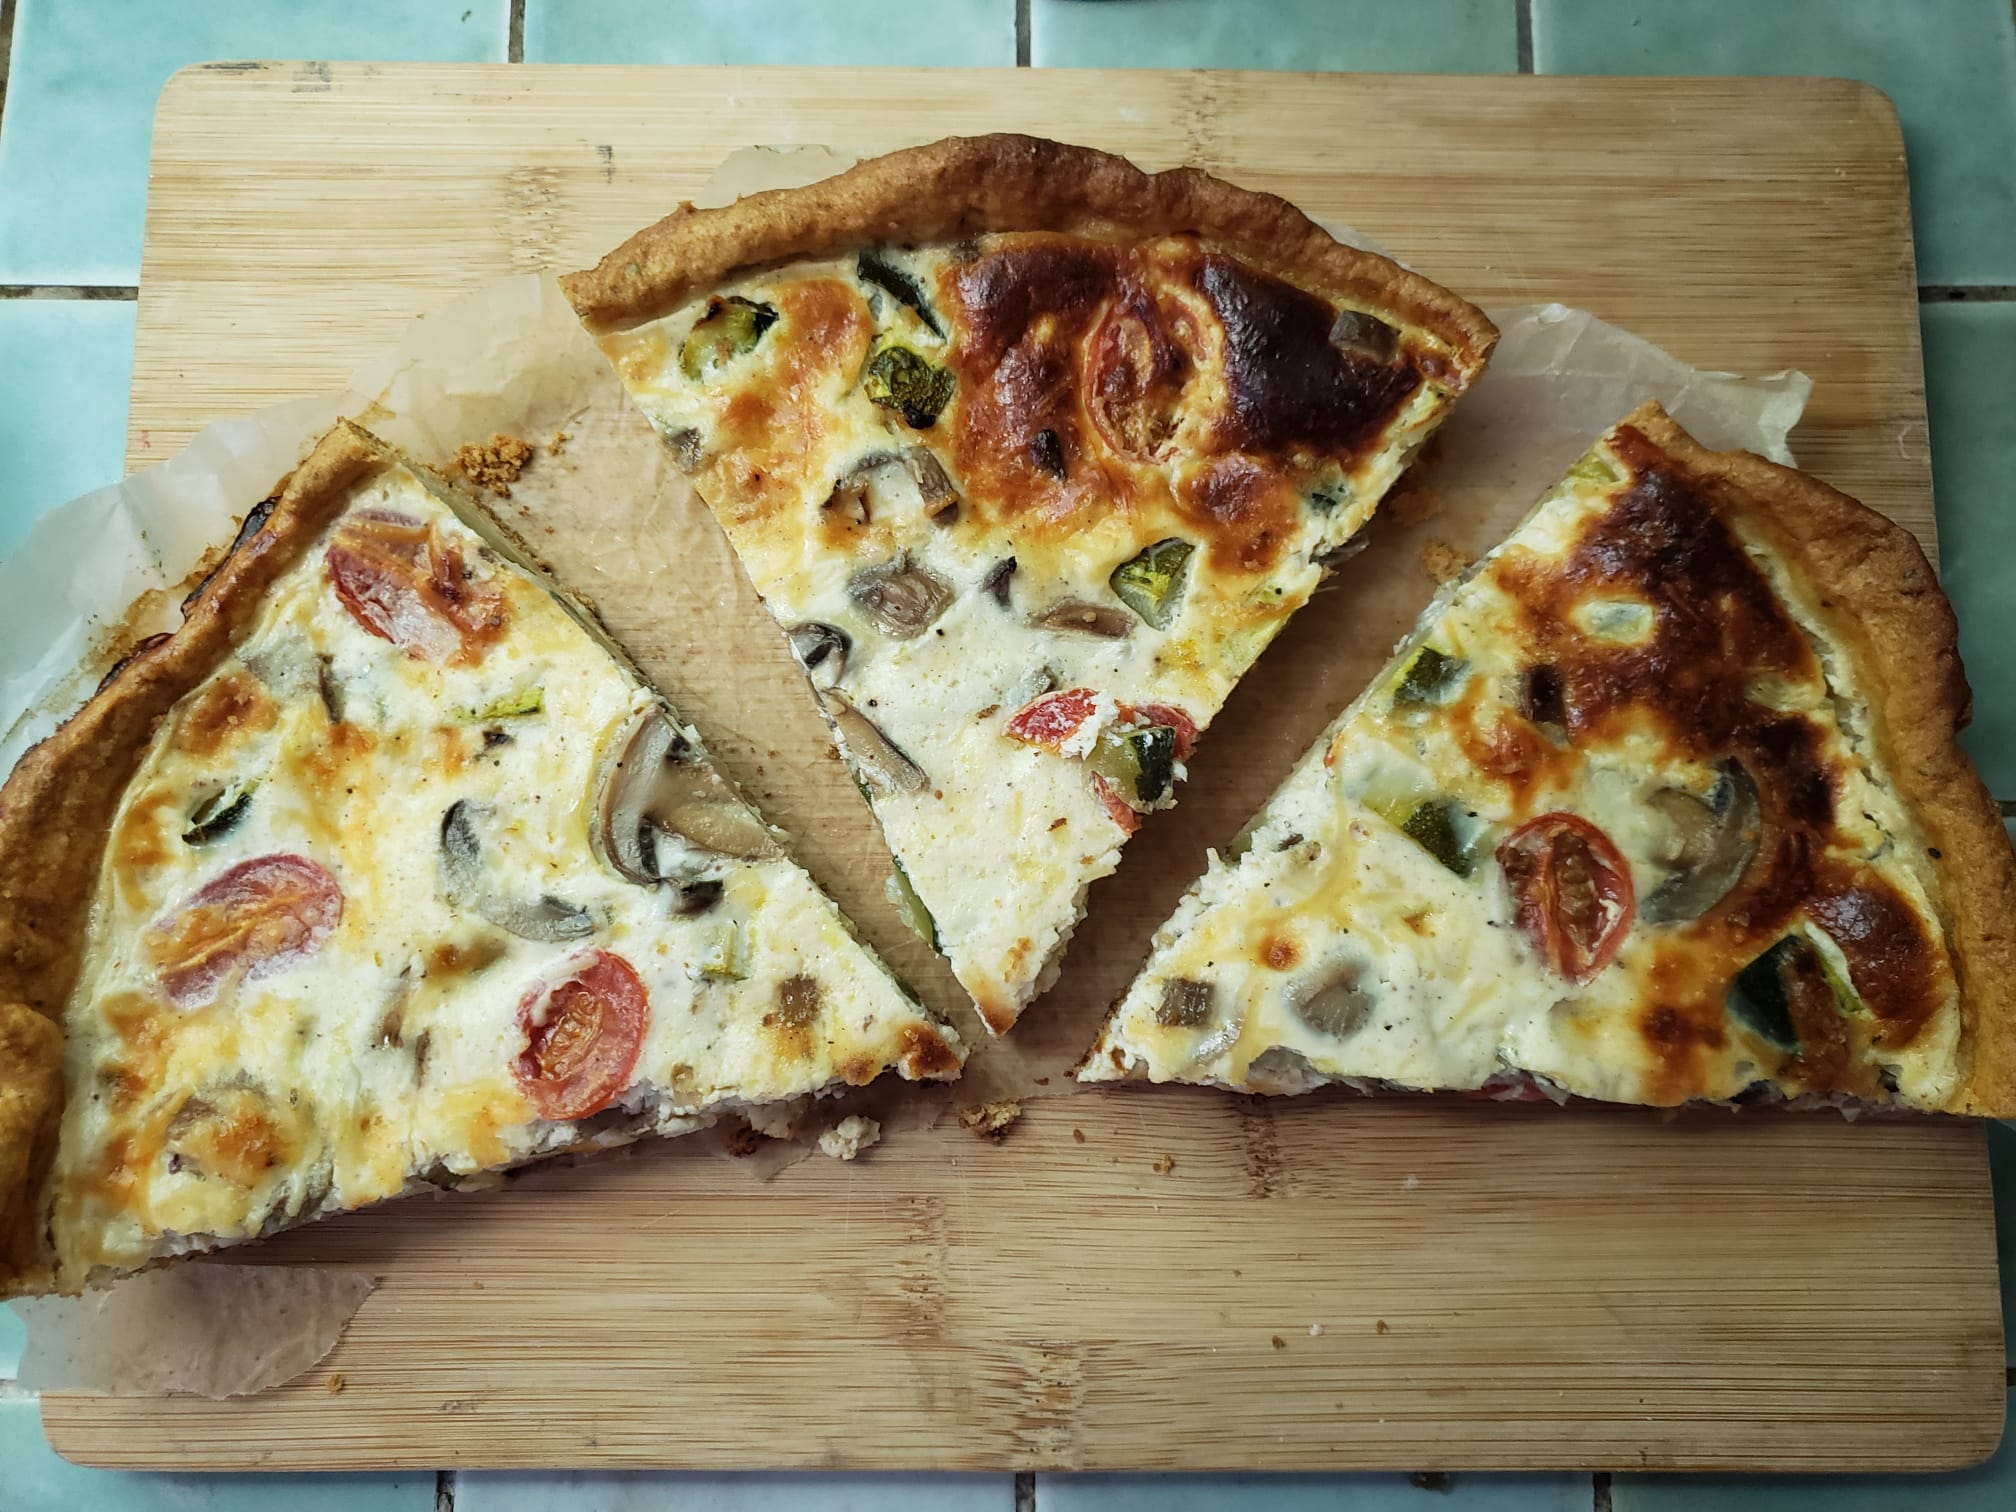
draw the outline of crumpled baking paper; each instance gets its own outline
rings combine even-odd
[[[319,1363],[334,1348],[346,1324],[377,1284],[368,1274],[332,1269],[204,1263],[150,1271],[81,1296],[18,1299],[10,1304],[29,1330],[18,1373],[19,1385],[37,1391],[79,1389],[129,1397],[174,1393],[223,1398],[252,1394],[292,1378]]]
[[[789,1140],[771,1141],[744,1161],[754,1180],[768,1179],[813,1151],[819,1132],[853,1111],[880,1119],[886,1136],[936,1124],[952,1107],[1075,1092],[1069,1072],[1210,848],[1226,844],[1329,719],[1373,674],[1434,592],[1419,553],[1432,540],[1468,557],[1489,549],[1596,436],[1643,399],[1657,397],[1706,444],[1749,447],[1781,461],[1811,385],[1797,372],[1752,379],[1699,371],[1587,313],[1549,304],[1493,312],[1503,335],[1491,367],[1447,424],[1366,534],[1367,549],[1346,563],[1246,677],[1192,760],[1182,805],[1135,836],[1120,872],[1096,885],[1060,982],[1004,1041],[986,1034],[941,959],[908,932],[883,894],[890,858],[834,751],[800,672],[721,533],[579,326],[552,277],[528,273],[489,284],[413,323],[400,344],[356,373],[347,393],[306,398],[207,427],[178,458],[52,511],[0,573],[0,768],[56,726],[135,637],[172,626],[180,595],[228,544],[242,515],[267,495],[338,415],[350,416],[429,465],[450,468],[456,448],[504,432],[534,443],[534,461],[492,509],[581,597],[704,734],[718,762],[793,838],[793,849],[894,969],[960,1028],[973,1053],[963,1080],[948,1089],[883,1082],[819,1104]],[[256,1391],[314,1363],[368,1288],[353,1277],[306,1268],[203,1264],[148,1274],[81,1301],[31,1303],[31,1358],[70,1362],[49,1377],[112,1390]],[[703,202],[813,180],[853,160],[834,148],[738,152],[701,195]]]

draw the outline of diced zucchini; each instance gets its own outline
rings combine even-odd
[[[1602,484],[1611,484],[1621,481],[1621,475],[1615,467],[1599,450],[1592,448],[1572,465],[1565,476],[1572,481]]]
[[[711,299],[707,311],[691,329],[681,351],[681,370],[689,380],[698,382],[732,359],[753,350],[766,331],[778,321],[779,313],[774,306],[733,295]]]
[[[888,293],[900,303],[914,312],[925,327],[942,341],[946,332],[929,304],[920,285],[913,276],[889,262],[883,255],[872,249],[863,249],[857,256],[856,274],[861,280]]]
[[[1737,974],[1729,989],[1725,1003],[1730,1014],[1760,1037],[1784,1051],[1797,1052],[1800,1043],[1792,1008],[1796,996],[1824,989],[1838,1012],[1848,1015],[1866,1011],[1861,999],[1829,953],[1801,932],[1786,935]]]
[[[1208,1022],[1212,1015],[1213,988],[1207,983],[1179,978],[1166,979],[1154,1015],[1158,1025],[1175,1028],[1196,1028]]]
[[[470,722],[481,723],[542,712],[543,708],[543,689],[536,684],[527,688],[506,694],[480,709],[474,710],[468,717]]]
[[[906,423],[917,430],[931,427],[954,395],[955,380],[949,370],[934,365],[907,347],[893,344],[881,347],[870,357],[864,377],[864,389],[869,399],[878,406],[900,411]]]
[[[1193,544],[1179,538],[1169,538],[1153,544],[1115,569],[1108,580],[1116,595],[1144,621],[1157,629],[1167,629],[1172,620],[1188,564],[1195,548]]]
[[[1468,667],[1466,660],[1448,655],[1430,646],[1422,645],[1407,664],[1392,697],[1395,706],[1421,706],[1439,703],[1464,680]]]
[[[1469,877],[1474,870],[1475,858],[1459,837],[1455,825],[1456,804],[1446,799],[1403,800],[1384,802],[1367,798],[1367,806],[1413,840],[1445,867],[1460,877]]]
[[[714,926],[702,947],[697,963],[702,976],[711,980],[741,980],[746,977],[749,963],[748,941],[744,926],[733,920]]]
[[[180,835],[185,845],[200,846],[224,837],[237,828],[249,813],[254,792],[259,784],[257,779],[247,779],[221,789],[197,805],[190,814],[188,826]]]
[[[916,892],[902,864],[892,859],[894,868],[885,883],[885,895],[908,927],[934,951],[940,949],[935,920]]]
[[[1158,725],[1139,729],[1105,731],[1086,758],[1087,766],[1106,780],[1123,799],[1138,808],[1147,809],[1166,796],[1173,782],[1175,755],[1175,732],[1171,727]]]

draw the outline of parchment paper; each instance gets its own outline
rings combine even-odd
[[[1498,540],[1591,440],[1641,400],[1655,396],[1707,444],[1753,448],[1781,461],[1811,385],[1797,372],[1753,380],[1699,371],[1584,312],[1550,304],[1493,312],[1504,334],[1491,368],[1366,532],[1367,549],[1345,564],[1259,661],[1198,747],[1181,804],[1132,839],[1121,872],[1097,885],[1060,982],[1004,1041],[988,1036],[942,961],[903,926],[882,892],[891,865],[873,822],[832,749],[802,676],[719,530],[544,274],[497,280],[413,323],[397,348],[359,370],[346,394],[308,398],[206,428],[179,458],[53,511],[0,573],[0,760],[6,766],[78,703],[131,638],[173,624],[176,600],[334,417],[348,414],[427,464],[448,468],[458,447],[508,433],[538,447],[532,465],[492,507],[602,619],[702,733],[721,766],[793,837],[794,850],[886,959],[974,1047],[964,1080],[947,1089],[884,1083],[818,1105],[784,1141],[713,1140],[760,1181],[811,1153],[822,1131],[853,1111],[879,1119],[886,1139],[939,1121],[951,1107],[1074,1092],[1069,1073],[1185,887],[1271,791],[1307,744],[1378,668],[1434,591],[1419,554],[1429,540],[1471,557]],[[96,1383],[113,1390],[257,1390],[320,1358],[330,1317],[364,1296],[311,1269],[201,1265],[140,1277],[81,1307],[37,1307],[31,1348],[40,1356],[110,1366]],[[809,181],[846,165],[849,153],[817,148],[738,153],[701,199]],[[240,1329],[186,1323],[214,1298],[249,1286],[263,1302],[257,1357]],[[108,1316],[130,1348],[103,1348]]]

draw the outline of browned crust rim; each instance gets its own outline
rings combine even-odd
[[[1483,312],[1442,287],[1378,255],[1342,245],[1292,204],[1274,195],[1248,190],[1187,167],[1151,175],[1110,153],[1024,135],[953,137],[878,157],[806,187],[757,193],[721,209],[697,210],[688,202],[609,253],[594,269],[561,277],[562,288],[585,323],[598,332],[626,328],[660,317],[739,270],[827,254],[868,244],[942,241],[976,233],[1047,230],[1114,239],[1194,233],[1213,246],[1299,286],[1328,290],[1433,335],[1449,349],[1458,389],[1480,372],[1499,333]]]
[[[1832,642],[1845,653],[1874,716],[1870,723],[1879,759],[1933,851],[1943,916],[1960,989],[1962,1076],[1943,1111],[1980,1116],[2016,1116],[2016,1015],[2009,996],[2016,977],[2016,859],[1998,809],[1956,738],[1970,716],[1971,696],[1958,653],[1956,618],[1916,537],[1883,515],[1806,474],[1742,451],[1716,452],[1695,441],[1655,403],[1646,404],[1619,423],[1644,435],[1679,473],[1766,540],[1808,592]]]
[[[163,716],[222,662],[256,615],[271,584],[300,558],[364,473],[394,458],[388,447],[347,421],[339,421],[291,476],[264,525],[240,543],[185,606],[181,626],[125,661],[75,714],[22,758],[0,791],[0,1296],[49,1288],[55,1277],[43,1203],[62,1111],[63,1011],[79,970],[92,897],[112,817]]]

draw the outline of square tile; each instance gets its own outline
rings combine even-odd
[[[9,1306],[0,1303],[0,1381],[10,1381],[15,1378],[26,1339],[25,1325]]]
[[[1012,1475],[640,1472],[582,1473],[521,1473],[459,1472],[456,1478],[455,1512],[1014,1512],[1014,1483]]]
[[[138,278],[152,124],[159,91],[175,71],[193,63],[216,60],[359,59],[421,61],[503,61],[508,37],[508,0],[131,0],[18,0],[4,116],[0,116],[0,283],[134,284]]]
[[[1257,1474],[1115,1475],[1037,1475],[1035,1512],[1216,1512],[1235,1507],[1253,1512],[1489,1512],[1586,1512],[1592,1504],[1592,1481],[1588,1475],[1451,1474],[1417,1486],[1407,1476],[1390,1474]]]
[[[160,1474],[86,1469],[63,1460],[48,1445],[41,1430],[39,1401],[32,1398],[0,1399],[0,1507],[7,1512],[228,1512],[422,1512],[434,1512],[436,1477],[432,1474]]]
[[[1899,110],[1909,159],[1919,280],[1925,284],[2016,282],[2016,17],[2008,0],[1768,0],[1532,0],[1535,69],[1547,73],[1702,75],[1827,75],[1864,80],[1888,92]]]
[[[1858,1476],[1615,1475],[1612,1485],[1612,1512],[1902,1512],[1906,1509],[1925,1509],[1929,1512],[2009,1512],[2016,1504],[2016,1435],[2006,1423],[2000,1450],[1979,1468],[1942,1474]]]
[[[81,493],[118,481],[122,475],[136,308],[132,301],[0,300],[0,560],[9,555],[43,512]]]
[[[2010,552],[2016,537],[2016,496],[2009,481],[2016,476],[2016,302],[1923,305],[1921,313],[1942,581],[1958,615],[1962,653],[1973,690],[1973,720],[1962,739],[1994,796],[2016,800],[2016,674],[2007,652],[2016,641],[2016,559]]]
[[[1031,58],[1035,66],[1201,68],[1422,72],[1513,72],[1517,66],[1515,6],[1510,0],[1313,0],[1031,0]]]
[[[1014,67],[1016,0],[932,0],[921,7],[881,0],[695,0],[672,6],[657,0],[525,0],[525,60],[531,63],[786,64]]]

